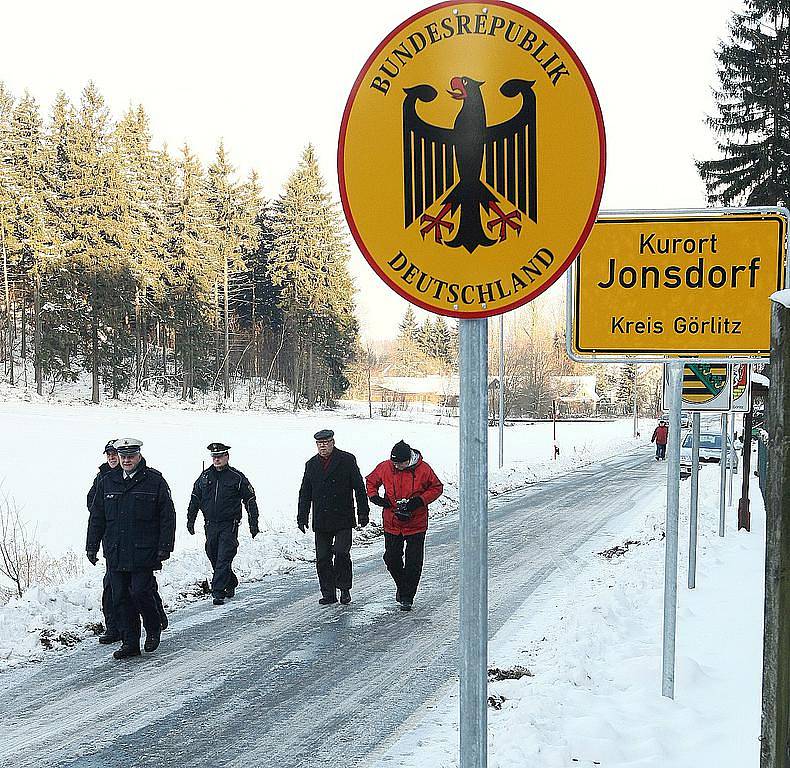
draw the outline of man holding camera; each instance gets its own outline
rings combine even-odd
[[[411,610],[419,582],[423,565],[425,537],[428,525],[428,505],[440,497],[443,491],[443,486],[430,466],[424,461],[420,452],[401,440],[392,449],[390,459],[380,463],[366,478],[366,488],[370,502],[383,508],[383,523],[385,539],[385,552],[383,559],[396,585],[396,600],[404,612]],[[383,487],[384,496],[379,496],[379,489]]]

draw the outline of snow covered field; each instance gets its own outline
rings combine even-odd
[[[58,648],[93,634],[101,616],[98,601],[103,562],[93,569],[83,557],[86,521],[85,495],[95,474],[105,442],[111,437],[134,436],[144,441],[143,453],[150,465],[162,471],[171,486],[179,523],[174,554],[158,577],[164,602],[173,610],[182,601],[201,597],[200,582],[210,575],[201,528],[193,538],[185,530],[186,507],[193,483],[209,458],[204,446],[217,439],[231,445],[231,463],[246,473],[256,487],[261,513],[261,535],[254,542],[242,524],[240,551],[233,567],[242,579],[252,580],[290,568],[294,561],[313,558],[312,536],[303,536],[295,527],[297,495],[305,461],[315,452],[314,432],[326,426],[335,430],[337,446],[356,454],[363,475],[388,456],[391,446],[402,438],[419,449],[445,483],[445,495],[430,508],[433,515],[449,513],[457,507],[458,422],[417,411],[400,414],[401,419],[365,419],[366,411],[355,403],[331,412],[215,411],[158,407],[155,400],[143,408],[112,402],[99,407],[71,402],[52,404],[34,398],[34,402],[0,401],[0,475],[3,492],[13,498],[51,553],[77,552],[82,575],[64,584],[34,588],[0,609],[0,669],[43,654],[42,639]],[[495,494],[536,480],[560,474],[599,458],[628,450],[634,445],[630,419],[611,422],[558,424],[559,460],[552,460],[552,424],[516,424],[505,429],[505,466],[497,470],[497,430],[490,430],[490,489]],[[380,529],[373,525],[358,536],[368,539]],[[373,507],[372,520],[380,523],[380,509]]]
[[[701,470],[696,590],[687,589],[689,482],[682,483],[678,595],[677,659],[674,702],[661,696],[664,507],[660,500],[653,509],[637,509],[614,542],[610,532],[580,554],[579,570],[570,579],[566,568],[540,588],[490,643],[489,666],[514,671],[521,678],[489,683],[489,767],[494,768],[564,768],[568,766],[618,768],[743,768],[759,764],[764,578],[765,514],[756,478],[752,478],[752,533],[736,530],[737,497],[727,513],[726,537],[718,537],[718,466],[708,465]],[[458,766],[458,702],[456,685],[442,700],[432,702],[405,726],[406,735],[393,745],[375,766]],[[631,541],[622,555],[611,548]],[[609,557],[596,554],[607,548]]]
[[[490,643],[490,666],[521,677],[490,682],[489,765],[495,768],[602,766],[609,768],[738,768],[758,764],[764,556],[764,511],[756,481],[752,488],[752,533],[735,531],[735,506],[728,508],[727,537],[718,538],[718,467],[702,467],[697,589],[687,590],[689,482],[682,483],[678,595],[677,665],[674,703],[661,697],[664,495],[610,526],[542,586]],[[425,413],[402,414],[407,420],[362,418],[363,409],[353,404],[332,412],[310,413],[184,410],[173,408],[5,402],[0,409],[0,449],[4,491],[14,497],[51,552],[82,551],[86,513],[83,499],[107,437],[133,435],[145,440],[144,454],[170,481],[179,517],[176,551],[158,579],[169,610],[204,597],[199,582],[209,575],[201,534],[190,538],[183,527],[187,499],[212,439],[232,444],[232,459],[255,483],[261,501],[263,534],[253,542],[244,526],[237,564],[240,577],[254,581],[312,558],[312,538],[294,530],[295,504],[303,463],[314,451],[313,432],[326,425],[336,430],[338,445],[355,453],[365,474],[402,437],[421,450],[445,482],[446,496],[431,509],[433,515],[450,514],[457,506],[457,426]],[[93,635],[101,617],[98,602],[103,565],[93,569],[83,559],[83,573],[63,584],[34,588],[0,608],[0,670],[42,657],[47,645],[58,651]],[[561,459],[552,461],[551,424],[516,425],[505,429],[505,467],[497,470],[497,430],[490,430],[491,492],[495,494],[634,448],[630,419],[610,423],[558,424]],[[417,712],[376,765],[452,768],[458,765],[457,686],[449,686],[446,695]],[[356,547],[354,557],[379,556],[379,544]],[[373,526],[357,534],[360,545],[381,530]],[[642,447],[650,433],[653,422],[642,422]]]

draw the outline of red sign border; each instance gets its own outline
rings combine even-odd
[[[370,254],[356,226],[347,196],[343,161],[347,128],[351,107],[371,64],[388,43],[410,24],[428,14],[440,9],[457,6],[462,3],[449,0],[428,7],[414,14],[389,33],[368,58],[357,76],[346,103],[341,123],[338,145],[337,167],[340,197],[348,226],[357,245],[367,262],[384,282],[393,290],[409,302],[434,314],[465,319],[492,317],[514,310],[530,302],[550,287],[566,272],[578,255],[589,235],[597,217],[603,192],[606,166],[606,140],[604,123],[599,101],[593,84],[585,68],[573,49],[555,29],[536,15],[514,4],[501,0],[487,0],[485,7],[497,6],[521,13],[540,24],[561,42],[578,68],[587,87],[593,103],[599,135],[600,154],[597,186],[594,200],[587,221],[579,238],[566,259],[548,281],[513,304],[475,312],[463,312],[450,309],[442,310],[411,295],[387,275]]]

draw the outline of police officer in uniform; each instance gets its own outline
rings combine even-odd
[[[356,497],[356,514],[360,527],[369,523],[369,505],[364,483],[354,455],[336,448],[333,430],[325,429],[314,434],[318,453],[307,461],[298,499],[297,524],[302,533],[306,533],[311,507],[313,514],[312,525],[315,539],[316,565],[321,593],[319,604],[328,605],[338,602],[336,590],[340,589],[340,602],[345,605],[351,603],[352,565],[350,554],[352,539],[352,529],[355,525],[354,502]]]
[[[103,634],[99,636],[99,644],[111,644],[121,640],[120,631],[113,607],[109,565],[107,565],[103,579],[103,588],[101,601],[105,630]],[[100,478],[107,473],[119,466],[119,457],[114,445],[114,439],[107,442],[104,448],[104,453],[106,461],[99,466],[97,474],[87,495],[87,507],[90,512],[95,497]]]
[[[117,660],[140,655],[140,615],[146,631],[145,652],[154,652],[159,645],[162,626],[155,596],[154,570],[161,570],[163,560],[169,559],[174,547],[176,516],[168,484],[158,470],[148,467],[140,452],[143,442],[134,438],[123,438],[112,443],[120,458],[120,466],[100,476],[90,513],[86,542],[86,554],[92,565],[97,563],[99,546],[102,546],[109,569],[114,608],[123,644],[113,655]]]
[[[102,610],[104,616],[105,631],[98,639],[100,644],[111,644],[121,641],[121,636],[119,626],[113,607],[109,565],[108,565],[103,579]],[[87,496],[87,506],[90,511],[97,489],[100,478],[120,465],[120,459],[114,446],[115,438],[106,443],[104,450],[106,461],[99,466],[97,474]],[[154,594],[160,619],[161,626],[163,630],[167,628],[169,621],[158,590],[158,586],[154,577]]]
[[[254,488],[243,473],[229,465],[229,446],[219,442],[212,442],[207,447],[212,457],[212,466],[202,472],[194,484],[187,515],[187,530],[192,536],[196,532],[194,527],[198,511],[202,510],[205,524],[206,542],[206,551],[213,569],[213,575],[211,587],[214,605],[223,605],[226,598],[233,598],[239,582],[232,569],[232,562],[238,550],[238,530],[242,517],[241,506],[243,502],[248,514],[250,533],[254,539],[259,533],[258,521],[259,513]]]

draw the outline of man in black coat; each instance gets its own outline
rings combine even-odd
[[[359,525],[365,527],[369,521],[369,505],[364,483],[354,455],[335,448],[333,430],[322,430],[314,434],[318,453],[307,461],[299,494],[297,524],[302,533],[306,532],[311,506],[313,514],[312,525],[315,537],[316,565],[321,592],[320,605],[337,603],[337,589],[340,589],[340,602],[345,605],[351,603],[352,567],[350,552],[352,540],[352,529],[355,525],[354,500],[356,496],[356,514]]]
[[[223,605],[225,599],[234,597],[239,581],[232,569],[232,562],[238,550],[238,531],[242,516],[241,508],[242,502],[247,510],[251,535],[254,539],[259,533],[259,512],[254,488],[244,474],[229,465],[229,446],[218,442],[213,442],[207,446],[212,458],[212,466],[202,472],[194,484],[187,515],[187,530],[193,536],[195,532],[194,527],[198,511],[202,510],[205,524],[206,542],[206,552],[213,568],[212,591],[214,605]]]
[[[105,622],[105,631],[98,639],[100,644],[112,644],[122,640],[118,622],[113,605],[109,564],[107,566],[103,580],[103,587],[101,604]],[[107,442],[104,449],[106,461],[99,466],[97,474],[87,495],[87,507],[90,512],[101,477],[119,466],[120,460],[114,445],[114,439]],[[168,628],[168,618],[158,591],[158,586],[154,577],[154,593],[162,629]]]
[[[113,607],[109,565],[107,565],[103,581],[103,587],[101,604],[104,617],[105,631],[99,638],[99,644],[109,644],[117,642],[121,639],[120,631]],[[114,439],[106,443],[104,451],[106,461],[99,466],[97,474],[87,495],[87,507],[90,512],[101,477],[119,466],[119,457],[114,445]]]
[[[169,487],[160,472],[148,466],[140,453],[142,441],[131,438],[123,438],[113,443],[120,457],[120,466],[100,476],[91,508],[86,541],[86,554],[92,565],[97,563],[100,544],[109,568],[114,610],[119,624],[123,645],[112,654],[117,660],[140,655],[140,614],[146,631],[145,650],[152,653],[160,643],[161,625],[154,595],[154,570],[161,569],[163,560],[169,558],[174,546],[176,518]]]

